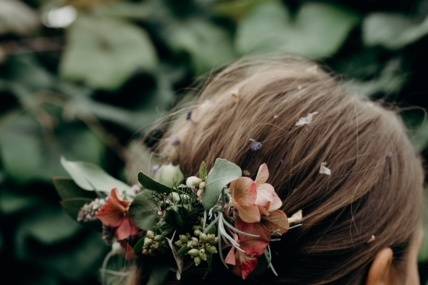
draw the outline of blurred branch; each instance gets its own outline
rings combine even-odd
[[[64,46],[62,39],[59,37],[52,37],[50,38],[42,37],[40,38],[31,38],[22,40],[8,41],[0,43],[0,61],[10,56],[22,54],[34,53],[53,52],[61,52]]]

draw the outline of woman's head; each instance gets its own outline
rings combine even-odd
[[[287,233],[282,240],[273,243],[274,263],[280,277],[272,277],[267,273],[258,279],[257,283],[312,284],[362,284],[371,278],[376,278],[376,261],[389,261],[391,252],[393,257],[391,267],[398,284],[404,284],[406,276],[410,276],[415,257],[410,252],[420,226],[422,202],[423,173],[420,161],[407,137],[403,124],[395,113],[363,98],[350,95],[339,82],[312,62],[293,58],[260,60],[245,60],[229,66],[212,78],[206,85],[196,103],[189,113],[177,117],[171,124],[157,151],[167,159],[179,165],[186,175],[194,175],[203,161],[212,166],[216,158],[221,157],[234,162],[254,177],[260,164],[267,163],[271,173],[269,183],[273,185],[282,199],[284,212],[291,214],[302,208],[304,215],[303,226]],[[331,170],[331,175],[320,174],[320,166],[324,161]],[[298,120],[311,114],[312,118],[310,124],[296,125]]]

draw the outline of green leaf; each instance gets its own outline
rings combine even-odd
[[[33,208],[40,205],[41,200],[33,196],[26,194],[20,194],[15,191],[8,191],[4,189],[0,189],[0,213],[7,215],[11,215],[28,209]]]
[[[146,230],[152,229],[158,218],[158,208],[151,191],[144,191],[137,195],[132,203],[130,210],[136,225],[141,229]]]
[[[86,191],[78,187],[76,183],[72,179],[66,178],[57,178],[59,177],[53,179],[54,184],[57,191],[62,200],[61,204],[66,212],[74,219],[76,219],[80,210],[83,206],[85,204],[89,203],[95,199],[98,196],[93,192]]]
[[[153,266],[150,274],[149,279],[147,282],[147,285],[162,285],[166,283],[169,272],[170,271],[169,266],[165,265],[160,265],[156,266]]]
[[[168,193],[172,191],[172,189],[158,182],[141,172],[138,175],[138,179],[142,186],[146,189],[162,193]]]
[[[35,180],[40,180],[51,181],[52,177],[67,174],[62,169],[59,162],[62,154],[75,159],[85,159],[92,162],[99,162],[102,153],[104,148],[97,137],[86,129],[76,128],[73,125],[63,124],[55,131],[54,135],[47,135],[47,130],[43,130],[42,126],[29,115],[21,113],[12,113],[2,118],[0,126],[0,152],[4,170],[7,176],[16,182],[22,184]]]
[[[139,239],[136,243],[133,248],[136,253],[142,252],[144,244],[144,241],[145,237],[143,237]]]
[[[107,5],[102,7],[98,7],[96,11],[97,15],[100,15],[108,17],[114,17],[123,18],[131,20],[148,20],[153,14],[153,9],[149,2],[142,3],[138,3],[128,2],[121,1],[112,5]]]
[[[53,182],[58,193],[60,197],[64,200],[72,198],[85,198],[94,199],[96,198],[96,194],[92,192],[85,191],[78,187],[76,183],[71,179],[67,178],[55,177],[54,179],[53,177]]]
[[[213,207],[217,202],[222,190],[231,182],[242,176],[242,171],[239,166],[229,161],[224,159],[218,158],[215,162],[214,167],[210,171],[207,178],[207,183],[203,198],[202,203],[207,210]]]
[[[55,83],[55,77],[51,74],[42,66],[38,62],[35,57],[27,54],[24,55],[16,56],[8,60],[8,64],[9,68],[8,70],[7,77],[10,82],[14,82],[15,84],[33,91],[37,91],[44,90],[51,88]]]
[[[141,69],[151,71],[157,66],[157,58],[156,53],[148,36],[144,30],[126,22],[118,19],[104,17],[88,16],[80,16],[70,29],[68,35],[68,44],[62,61],[61,70],[63,77],[71,80],[82,81],[88,85],[97,88],[110,90],[118,88],[136,72]]]
[[[348,82],[345,84],[353,94],[369,97],[373,95],[379,95],[379,93],[385,94],[386,96],[399,93],[402,88],[406,82],[407,78],[406,74],[403,71],[401,62],[397,59],[393,59],[386,63],[378,77],[368,81],[363,81],[355,80]]]
[[[261,3],[265,2],[266,0],[230,0],[226,1],[222,1],[215,3],[214,10],[218,14],[232,18],[236,20],[240,20],[241,19],[253,9],[253,8]]]
[[[16,236],[18,245],[19,246],[26,242],[26,240],[31,239],[37,240],[39,242],[45,244],[51,244],[59,242],[71,237],[77,233],[81,228],[77,223],[59,209],[50,209],[45,207],[45,210],[36,212],[32,215],[27,217],[27,219],[19,228],[19,230]]]
[[[21,1],[17,0],[2,0],[0,3],[0,35],[9,33],[13,33],[21,35],[28,35],[35,31],[40,25],[37,13],[28,6]]]
[[[363,39],[365,44],[369,46],[375,46],[377,45],[385,47],[389,49],[399,49],[415,42],[428,35],[428,16],[422,22],[414,20],[413,18],[407,17],[401,14],[383,13],[374,13],[365,18],[363,25]]]
[[[227,63],[234,59],[235,55],[230,37],[224,30],[207,21],[200,19],[194,19],[190,20],[171,23],[165,32],[165,39],[175,51],[185,51],[191,56],[192,64],[198,74],[206,72],[214,67],[218,67]]]
[[[359,21],[359,17],[353,12],[340,7],[340,6],[321,3],[307,3],[302,6],[295,17],[291,17],[286,8],[282,5],[280,1],[267,1],[262,4],[257,6],[240,22],[238,27],[236,45],[241,54],[256,53],[272,53],[277,54],[290,53],[297,54],[316,59],[328,57],[334,54],[342,45],[351,30]]]
[[[61,204],[64,210],[69,216],[75,220],[76,220],[80,211],[80,210],[84,205],[93,201],[93,199],[87,198],[81,198],[77,197],[75,198],[68,198],[61,201]]]
[[[116,188],[119,190],[130,191],[131,187],[121,181],[114,178],[109,175],[103,170],[97,166],[93,164],[85,162],[77,161],[69,161],[62,157],[61,159],[61,163],[65,169],[70,175],[76,184],[81,188],[85,190],[92,191],[97,191],[104,192],[108,194],[112,189]]]

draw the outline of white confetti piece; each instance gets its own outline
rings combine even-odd
[[[331,169],[327,167],[327,163],[326,162],[322,162],[320,168],[319,173],[322,174],[329,176],[331,175]]]
[[[319,113],[317,112],[314,112],[310,113],[306,116],[299,118],[295,125],[298,126],[302,126],[310,124],[313,120],[313,117]]]

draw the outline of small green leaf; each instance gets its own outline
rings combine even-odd
[[[162,193],[168,193],[172,191],[172,189],[154,180],[148,176],[141,172],[138,175],[138,179],[144,188],[150,190]]]
[[[162,285],[166,283],[168,275],[170,270],[169,266],[165,265],[160,265],[156,266],[153,266],[148,280],[147,285]]]
[[[144,191],[137,195],[132,203],[130,210],[136,225],[141,229],[146,230],[152,229],[154,225],[157,221],[158,217],[157,211],[158,213],[158,208],[156,203],[153,198],[153,192],[149,191]]]
[[[64,158],[61,158],[61,163],[65,169],[70,175],[76,184],[81,188],[85,190],[92,191],[97,191],[104,192],[108,194],[112,189],[116,188],[119,190],[130,191],[130,186],[129,186],[123,182],[112,177],[96,165],[90,163],[77,161],[69,161]]]
[[[207,166],[205,161],[203,161],[200,166],[198,174],[199,176],[199,178],[203,179],[201,180],[206,180],[208,175],[208,171]]]
[[[231,182],[242,176],[242,171],[239,166],[229,161],[224,159],[218,158],[215,162],[214,166],[209,173],[207,179],[207,184],[202,201],[204,208],[208,210],[216,204],[220,194],[223,188],[225,187]]]

